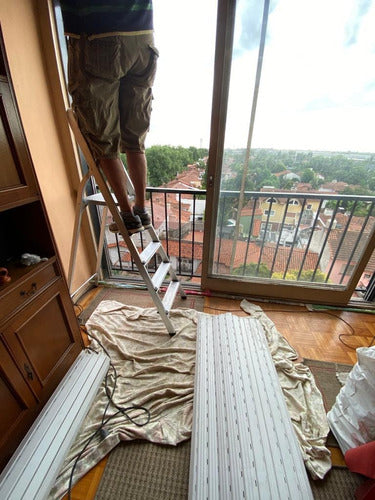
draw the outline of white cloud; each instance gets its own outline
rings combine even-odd
[[[371,0],[275,0],[271,5],[253,139],[253,147],[296,148],[340,150],[375,150],[372,132],[375,110],[375,5]],[[210,127],[216,21],[216,0],[192,0],[177,8],[175,0],[154,1],[156,43],[161,52],[154,92],[155,97],[151,127],[147,144],[202,145],[208,148]],[[235,51],[232,68],[230,96],[226,133],[226,147],[246,147],[258,52],[257,48],[244,51],[244,42],[253,48],[252,40],[258,42],[262,11],[253,0],[238,0],[238,11],[241,15],[241,29],[236,31],[235,38],[241,49]],[[248,13],[255,16],[250,22]]]
[[[209,143],[214,59],[216,28],[216,0],[190,0],[186,3],[177,5],[175,0],[155,0],[154,5],[154,18],[155,42],[160,54],[156,79],[153,91],[154,97],[151,128],[145,145],[162,144],[181,145],[185,146],[208,147]]]

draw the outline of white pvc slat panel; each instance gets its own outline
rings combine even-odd
[[[242,318],[227,314],[217,316],[200,315],[198,323],[193,427],[190,472],[189,499],[207,499],[271,499],[307,500],[313,498],[302,457],[263,330],[258,320],[250,318]]]
[[[38,417],[2,473],[0,477],[0,498],[10,500],[30,499],[41,500],[47,496],[51,488],[73,440],[79,430],[80,426],[90,407],[98,389],[109,366],[109,358],[103,353],[98,354],[90,350],[84,350],[79,355]]]

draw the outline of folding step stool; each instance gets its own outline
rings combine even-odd
[[[179,291],[182,299],[186,299],[186,295],[166,253],[152,225],[144,230],[149,232],[151,241],[143,251],[139,252],[132,238],[127,231],[117,206],[117,202],[112,195],[101,171],[98,167],[92,155],[88,145],[80,130],[72,109],[68,109],[67,113],[69,124],[77,142],[80,147],[88,165],[89,171],[81,180],[78,192],[75,219],[74,232],[69,265],[68,284],[70,289],[74,272],[82,214],[88,205],[100,205],[104,207],[102,218],[97,257],[96,277],[99,273],[105,234],[105,226],[108,208],[129,250],[131,256],[137,268],[170,335],[173,336],[176,332],[170,319],[169,314],[178,291]],[[85,196],[86,184],[92,175],[100,190],[100,194]],[[160,256],[161,264],[151,278],[147,267],[154,255]],[[159,295],[160,289],[168,273],[170,280],[163,300]],[[134,188],[126,171],[129,195],[134,194]]]

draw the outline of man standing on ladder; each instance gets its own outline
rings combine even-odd
[[[152,87],[155,77],[158,52],[154,45],[152,0],[61,0],[65,34],[68,38],[68,89],[73,101],[73,107],[81,130],[89,145],[92,153],[102,170],[117,199],[125,226],[129,234],[141,231],[151,225],[150,217],[145,208],[145,197],[147,177],[147,165],[144,142],[149,128],[152,99]],[[120,158],[120,153],[126,153],[128,172],[134,187],[135,194],[134,207],[130,205],[126,186],[127,180],[123,164]]]

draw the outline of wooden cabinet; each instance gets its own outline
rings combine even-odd
[[[0,38],[1,52],[0,65],[0,266],[8,270],[11,280],[0,285],[0,394],[2,406],[0,414],[0,470],[4,467],[42,408],[83,348],[82,338],[49,224],[22,128],[7,66],[3,42]],[[25,265],[21,256],[26,253],[37,255],[42,260],[30,265]]]

